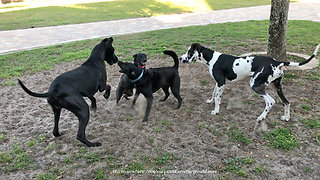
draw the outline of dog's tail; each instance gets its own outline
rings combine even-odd
[[[179,60],[177,54],[173,51],[169,50],[165,50],[164,52],[163,50],[163,53],[172,57],[174,61],[174,66],[173,67],[177,69],[178,69],[179,65]]]
[[[49,97],[50,94],[49,93],[45,93],[41,94],[30,91],[22,82],[18,79],[19,84],[25,92],[32,96],[37,97],[46,98],[44,97]]]
[[[299,63],[297,62],[284,62],[284,66],[300,66],[306,64],[312,60],[317,54],[319,50],[320,46],[320,43],[316,48],[314,52],[308,59],[304,61]]]

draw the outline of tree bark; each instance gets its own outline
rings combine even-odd
[[[287,25],[288,16],[289,4],[289,0],[271,0],[271,6],[270,21],[269,30],[268,51],[268,55],[269,55],[277,60],[282,61],[286,60],[286,47],[287,41],[286,43]]]

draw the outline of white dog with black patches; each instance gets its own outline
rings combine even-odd
[[[210,113],[214,115],[219,113],[222,94],[226,83],[226,79],[232,82],[238,81],[251,76],[250,84],[251,88],[264,99],[266,105],[264,110],[257,120],[258,121],[265,119],[267,114],[275,103],[275,101],[266,91],[266,87],[271,83],[273,83],[276,89],[278,94],[284,105],[284,116],[281,117],[281,120],[289,121],[290,117],[290,105],[288,101],[285,97],[282,90],[281,81],[283,74],[282,66],[300,66],[309,62],[313,57],[317,55],[320,45],[317,46],[312,56],[305,61],[299,63],[295,62],[279,62],[270,57],[264,56],[257,56],[237,57],[220,53],[204,47],[197,43],[191,45],[186,53],[179,58],[184,63],[189,63],[193,61],[203,62],[209,69],[211,75],[216,81],[216,85],[211,98],[205,102],[210,103],[214,100],[215,104],[215,109]]]

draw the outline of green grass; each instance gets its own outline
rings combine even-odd
[[[64,163],[69,164],[73,163],[72,162],[72,158],[70,154],[67,154],[67,155],[64,160]]]
[[[3,164],[10,163],[12,160],[13,159],[11,155],[6,152],[0,152],[0,164]]]
[[[121,172],[125,173],[129,173],[133,171],[135,171],[135,173],[138,173],[145,170],[156,170],[160,171],[161,170],[163,171],[168,170],[168,166],[172,163],[176,161],[178,159],[174,154],[167,152],[160,152],[152,156],[148,155],[136,155],[133,160],[129,161],[131,162],[125,165],[121,168]]]
[[[231,141],[234,142],[240,143],[246,145],[250,144],[253,141],[249,139],[239,130],[232,130],[234,131],[230,131],[228,134]]]
[[[302,103],[301,108],[304,112],[308,112],[312,111],[312,107],[308,106],[310,105],[303,104]]]
[[[279,128],[272,131],[267,131],[263,133],[263,138],[267,141],[267,145],[269,145],[275,148],[279,149],[288,150],[292,150],[299,145],[299,144],[290,130],[286,128]]]
[[[29,148],[35,145],[36,144],[36,140],[34,139],[30,140],[27,144],[27,145]]]
[[[232,125],[230,129],[226,131],[228,132],[227,133],[229,137],[229,139],[231,142],[238,143],[245,145],[247,145],[253,142],[251,141],[253,140],[248,139],[240,130],[240,129],[235,126],[237,125]]]
[[[145,168],[143,163],[134,161],[134,162],[128,164],[123,170],[126,171],[141,171],[145,170]]]
[[[161,2],[154,0],[118,0],[114,1],[83,4],[79,4],[68,6],[57,6],[41,7],[0,13],[0,30],[7,30],[37,27],[60,25],[81,23],[90,22],[111,20],[140,17],[147,17],[162,14],[167,14],[191,12],[198,9],[194,9],[191,7],[185,7],[184,4],[176,5],[165,2]],[[215,10],[232,8],[252,6],[270,4],[270,0],[245,0],[247,1],[239,0],[207,0],[207,9],[213,9]]]
[[[255,160],[249,157],[245,158],[241,158],[235,157],[236,158],[231,158],[227,160],[224,161],[224,165],[221,167],[220,171],[223,172],[231,172],[238,175],[242,177],[249,177],[250,175],[249,173],[244,170],[243,171],[243,166],[246,166],[251,165],[255,163]]]
[[[320,128],[320,120],[318,119],[310,118],[312,119],[301,119],[302,121],[305,125],[305,127],[309,129]]]
[[[25,150],[25,149],[20,146],[16,145],[15,145],[11,151],[7,152],[1,152],[0,150],[0,165],[1,169],[5,172],[11,172],[19,170],[26,170],[30,165],[33,161],[30,156]]]
[[[169,121],[168,120],[164,120],[160,122],[162,123],[161,124],[167,127],[169,125]]]
[[[154,158],[155,163],[158,165],[163,165],[167,164],[170,159],[172,159],[172,155],[169,153],[162,153],[162,154]]]
[[[55,168],[51,169],[47,172],[38,174],[37,179],[38,180],[54,180],[58,179],[58,178],[61,174],[60,170]]]
[[[266,170],[263,166],[259,165],[261,166],[258,166],[252,169],[251,171],[255,173],[256,174],[263,174],[267,171]]]
[[[105,175],[106,173],[104,168],[99,168],[95,170],[94,170],[92,174],[93,174],[95,180],[102,179],[107,179],[107,176]]]
[[[228,53],[238,55],[250,51],[257,51],[266,50],[268,33],[269,21],[250,21],[248,22],[230,23],[200,26],[195,26],[163,30],[119,36],[114,38],[114,46],[117,54],[120,60],[128,61],[132,61],[132,55],[138,52],[144,52],[148,54],[149,58],[153,58],[158,56],[164,57],[162,51],[166,49],[170,49],[174,50],[179,54],[185,53],[188,46],[193,42],[198,42],[208,47],[224,53]],[[17,77],[34,73],[39,71],[50,70],[53,64],[58,64],[64,62],[73,62],[77,60],[86,60],[92,49],[101,39],[94,39],[47,47],[45,48],[24,51],[0,56],[0,84],[5,85],[14,85]],[[307,21],[289,21],[288,28],[288,40],[292,44],[288,43],[288,51],[292,51],[309,54],[312,53],[317,43],[313,39],[320,39],[320,34],[317,32],[320,27],[320,23]],[[250,45],[243,47],[242,45],[245,41]]]
[[[86,162],[88,163],[92,163],[97,162],[102,160],[102,156],[99,154],[95,152],[91,152],[93,153],[89,153],[86,157]]]
[[[7,137],[7,135],[3,133],[0,133],[0,142],[5,140]]]

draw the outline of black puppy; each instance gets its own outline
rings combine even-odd
[[[114,53],[114,49],[112,45],[113,38],[106,38],[94,47],[89,58],[79,67],[73,70],[64,73],[58,76],[51,84],[47,93],[40,94],[33,92],[26,88],[22,82],[18,80],[21,87],[30,95],[36,97],[47,98],[48,103],[50,104],[53,110],[55,118],[55,122],[53,131],[53,135],[57,137],[62,135],[59,132],[58,125],[62,107],[74,113],[79,118],[79,126],[77,135],[77,139],[88,146],[101,146],[101,142],[96,142],[94,143],[87,140],[85,136],[85,130],[89,120],[89,107],[83,97],[88,97],[92,103],[91,105],[92,109],[96,109],[96,100],[93,95],[99,90],[101,92],[105,91],[104,98],[109,98],[111,86],[106,84],[107,79],[105,61],[111,65],[117,62],[118,58]]]
[[[174,66],[170,67],[144,69],[140,67],[136,67],[133,63],[124,63],[118,60],[118,64],[121,69],[120,72],[125,73],[128,77],[132,83],[134,83],[136,90],[135,96],[133,101],[133,105],[135,104],[138,97],[141,92],[147,99],[147,106],[143,122],[147,121],[150,113],[153,100],[153,93],[157,91],[158,89],[162,88],[166,96],[160,101],[164,101],[168,98],[169,94],[168,88],[170,87],[173,94],[178,100],[178,104],[177,109],[181,107],[182,99],[180,96],[180,79],[178,70],[179,62],[178,58],[175,52],[171,51],[164,51],[163,53],[171,56],[174,60]]]
[[[131,82],[126,74],[123,74],[120,79],[116,92],[116,101],[117,105],[118,103],[124,93],[124,98],[129,99],[127,98],[133,95],[133,92],[134,84]],[[140,67],[144,69],[145,69],[147,60],[147,55],[143,53],[138,53],[133,56],[134,58],[134,65],[135,63],[136,67]]]

